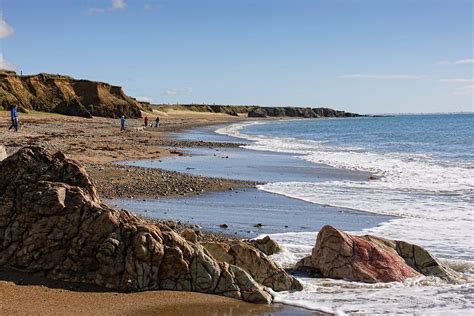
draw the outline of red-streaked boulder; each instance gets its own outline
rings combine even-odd
[[[383,282],[402,281],[408,278],[421,275],[438,277],[450,283],[459,284],[466,282],[458,273],[443,264],[422,247],[403,241],[386,239],[370,235],[356,236],[345,233],[327,225],[322,228],[318,235],[316,243],[311,255],[300,260],[296,265],[296,270],[307,271],[319,276],[365,282]]]
[[[434,276],[442,279],[450,283],[460,284],[465,282],[458,273],[447,266],[444,265],[425,249],[417,245],[409,243],[405,241],[395,240],[391,240],[369,235],[365,235],[361,237],[364,238],[371,242],[383,247],[387,248],[402,258],[403,258],[406,264],[418,272],[426,276]]]
[[[311,256],[305,258],[296,264],[298,269],[306,268],[319,270],[321,274],[325,277],[372,283],[379,282],[384,282],[403,281],[408,278],[415,277],[421,274],[406,264],[405,260],[396,254],[392,247],[385,247],[367,240],[367,238],[351,235],[338,230],[331,226],[327,225],[322,228],[317,237],[316,245],[313,249]]]

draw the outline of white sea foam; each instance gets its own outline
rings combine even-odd
[[[242,134],[241,130],[251,124],[262,124],[253,122],[244,124],[235,124],[217,131],[255,141],[245,148],[260,150],[293,153],[299,158],[315,163],[326,164],[335,167],[370,172],[379,176],[380,180],[368,181],[285,182],[273,183],[258,186],[263,190],[314,203],[401,217],[376,228],[370,228],[366,232],[382,234],[387,237],[402,239],[418,243],[433,252],[446,258],[474,259],[473,243],[474,239],[474,167],[466,163],[440,161],[428,155],[397,153],[380,153],[366,152],[359,148],[340,148],[328,146],[323,142]]]
[[[259,186],[260,189],[270,192],[284,195],[315,203],[376,213],[401,216],[377,227],[367,229],[365,233],[377,234],[388,238],[401,239],[418,244],[427,248],[434,253],[445,258],[461,258],[474,259],[473,238],[473,224],[474,212],[472,205],[466,197],[458,196],[444,196],[440,193],[414,192],[407,193],[398,189],[393,189],[382,181],[364,182],[342,181],[329,181],[320,183],[290,182],[272,183]]]
[[[336,313],[359,314],[395,314],[404,313],[422,315],[443,315],[447,314],[466,315],[471,314],[474,307],[474,291],[473,287],[474,277],[474,262],[465,260],[443,260],[444,263],[461,274],[466,279],[466,283],[457,285],[449,284],[438,278],[432,277],[421,277],[409,279],[402,283],[397,282],[372,284],[329,279],[300,278],[304,288],[302,292],[279,292],[275,297],[276,301],[316,310],[330,311]],[[286,233],[270,235],[282,246],[283,251],[272,256],[273,260],[284,267],[291,267],[300,259],[310,254],[311,250],[314,245],[317,233],[301,232],[303,233]],[[366,232],[350,232],[356,234],[361,234]]]
[[[379,153],[366,151],[362,148],[332,147],[325,142],[271,137],[263,135],[246,135],[241,131],[250,123],[230,125],[217,132],[254,141],[245,148],[257,150],[293,153],[297,157],[313,163],[330,165],[337,168],[364,171],[377,175],[381,179],[373,181],[363,181],[289,182],[271,183],[259,186],[259,189],[319,204],[389,215],[399,217],[377,226],[356,233],[369,233],[389,238],[406,240],[424,247],[444,260],[451,267],[460,273],[468,282],[462,285],[450,285],[436,278],[416,278],[402,283],[368,284],[322,279],[303,278],[304,292],[279,293],[277,299],[284,302],[294,301],[296,305],[311,308],[330,308],[334,311],[342,311],[352,314],[404,313],[429,314],[471,314],[474,308],[474,206],[474,164],[467,162],[455,162],[439,160],[429,155],[400,153]],[[310,253],[315,242],[316,232],[274,234],[271,236],[286,248],[282,253],[273,256],[281,265],[289,267]]]

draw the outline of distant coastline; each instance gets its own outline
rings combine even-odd
[[[181,110],[197,112],[214,113],[221,113],[233,116],[244,116],[256,118],[275,117],[287,117],[310,118],[333,117],[363,117],[367,115],[363,115],[324,107],[281,107],[250,105],[232,105],[188,104],[176,104],[172,105],[166,104],[158,104],[154,105],[148,104],[155,109],[160,111]]]
[[[19,75],[13,71],[0,70],[0,107],[7,111],[15,104],[21,112],[36,111],[56,113],[71,116],[90,118],[94,116],[116,118],[124,115],[128,118],[141,118],[144,112],[182,110],[207,113],[220,113],[233,116],[243,116],[255,118],[276,117],[292,117],[309,118],[332,117],[359,117],[364,115],[323,107],[268,107],[253,105],[178,104],[154,104],[142,101],[127,95],[121,87],[102,82],[74,78],[65,75],[41,73],[36,75]]]

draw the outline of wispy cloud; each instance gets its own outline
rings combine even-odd
[[[163,5],[162,4],[150,3],[145,3],[143,6],[144,9],[147,10],[161,9]]]
[[[106,11],[106,9],[102,8],[89,8],[87,12],[87,13],[92,14],[98,14],[105,13]]]
[[[104,13],[106,10],[103,8],[89,8],[89,10],[87,10],[87,13],[92,14],[97,14]]]
[[[146,96],[140,96],[135,98],[138,99],[136,100],[143,102],[147,102],[151,103],[152,101],[152,99]]]
[[[444,60],[438,61],[437,64],[440,65],[459,65],[474,64],[474,59],[472,58],[465,58],[467,59],[462,59],[454,61]]]
[[[474,59],[472,58],[468,59],[464,59],[455,61],[454,64],[460,65],[461,64],[474,64]]]
[[[446,79],[440,79],[440,82],[445,83],[470,83],[474,82],[474,79],[472,78],[450,78]]]
[[[3,14],[0,10],[0,39],[3,39],[8,37],[14,34],[14,29],[7,23],[3,17]],[[15,69],[15,66],[4,58],[3,53],[0,52],[0,69],[13,70]]]
[[[388,75],[368,74],[347,74],[339,76],[339,78],[348,79],[364,79],[385,80],[418,80],[426,78],[424,77],[426,76],[416,75],[408,75],[402,74],[396,75],[392,74]]]
[[[192,94],[192,88],[171,88],[173,89],[168,89],[164,91],[164,95],[172,97],[179,96],[189,95]]]
[[[0,69],[13,70],[15,70],[15,66],[11,63],[5,59],[2,53],[0,53]]]
[[[111,3],[112,4],[108,7],[95,7],[89,8],[87,12],[90,14],[100,14],[108,12],[120,10],[124,10],[127,6],[125,0],[112,0]]]
[[[10,36],[14,33],[14,29],[4,20],[2,12],[0,10],[0,39],[2,39]]]
[[[112,0],[112,9],[119,10],[125,9],[127,6],[127,5],[124,0]]]

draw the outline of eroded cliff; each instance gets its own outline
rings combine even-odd
[[[107,117],[120,117],[122,114],[129,118],[136,118],[141,117],[141,104],[134,99],[126,95],[121,87],[111,85],[106,83],[87,80],[79,80],[68,76],[48,74],[42,73],[37,75],[21,76],[12,71],[0,71],[0,106],[7,110],[15,105],[20,109],[59,113],[61,114],[88,117],[96,116]]]

